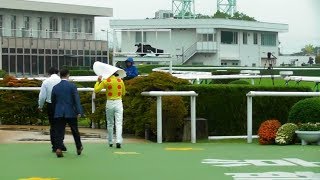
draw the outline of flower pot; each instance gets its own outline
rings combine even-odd
[[[302,145],[307,145],[309,143],[318,143],[316,144],[320,145],[320,131],[295,131],[295,132],[300,139],[301,139],[302,143]]]

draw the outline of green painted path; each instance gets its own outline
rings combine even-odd
[[[202,143],[193,144],[187,143],[171,143],[157,144],[153,143],[139,144],[125,144],[122,149],[110,148],[103,144],[84,144],[84,150],[82,156],[77,156],[75,152],[74,144],[67,144],[68,150],[64,158],[56,158],[55,154],[50,152],[49,144],[0,144],[0,180],[17,180],[21,179],[36,180],[50,180],[54,179],[65,180],[105,180],[109,179],[126,180],[222,180],[231,180],[235,177],[224,173],[245,173],[286,172],[292,173],[299,172],[307,172],[320,173],[320,146],[313,145],[311,146],[292,145],[288,146],[278,146],[274,145],[264,146],[256,144],[248,144],[240,142],[224,142]],[[272,162],[265,161],[268,165],[257,166],[257,162],[252,163],[243,160],[279,160],[275,162],[288,164],[284,166],[278,166]],[[237,165],[232,167],[219,167],[221,160],[238,160],[236,161],[228,161],[229,165]],[[302,160],[302,163],[293,163],[284,159],[291,158]],[[309,162],[308,168],[303,164]],[[202,163],[204,159],[210,159],[204,161],[208,163]]]

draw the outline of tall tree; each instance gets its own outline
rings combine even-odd
[[[309,45],[305,45],[305,47],[300,50],[306,55],[311,55],[315,54],[315,47],[311,44],[307,44]]]

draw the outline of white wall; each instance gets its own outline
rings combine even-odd
[[[3,22],[4,20],[3,28],[8,30],[11,29],[11,15],[16,15],[17,17],[17,29],[20,29],[24,27],[24,22],[23,17],[25,16],[29,16],[31,21],[30,24],[30,28],[35,31],[37,30],[37,19],[38,17],[42,17],[42,27],[43,31],[48,30],[50,30],[50,17],[57,17],[58,19],[58,31],[62,31],[62,18],[70,18],[70,32],[72,32],[73,24],[73,18],[80,18],[82,22],[82,32],[85,32],[85,19],[91,19],[93,23],[94,21],[94,16],[80,15],[65,14],[53,13],[44,13],[32,11],[11,10],[5,9],[1,9],[0,15],[3,15]],[[93,33],[94,31],[94,26],[93,28]]]

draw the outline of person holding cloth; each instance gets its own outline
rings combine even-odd
[[[107,121],[108,141],[109,147],[113,147],[113,138],[114,120],[116,127],[116,148],[120,148],[123,140],[122,136],[123,120],[123,111],[122,96],[126,94],[125,86],[122,79],[120,78],[119,73],[124,74],[125,77],[125,72],[122,70],[116,67],[98,62],[94,63],[94,71],[96,67],[104,67],[100,72],[104,72],[96,74],[100,74],[94,87],[94,92],[97,93],[101,91],[102,89],[106,89],[106,117]]]
[[[80,118],[82,113],[79,94],[78,95],[77,87],[72,83],[68,82],[69,72],[66,68],[60,71],[61,82],[54,86],[52,90],[52,95],[51,99],[54,110],[54,120],[53,126],[55,130],[55,147],[57,148],[56,153],[57,157],[63,157],[62,149],[63,147],[63,141],[65,133],[65,127],[67,123],[70,126],[75,142],[77,150],[77,154],[80,155],[83,149],[78,128],[78,118]]]
[[[138,71],[136,67],[137,66],[132,65],[134,64],[133,58],[131,57],[129,57],[125,62],[126,68],[124,69],[126,73],[127,76],[123,79],[126,80],[128,80],[133,78],[137,76],[138,76]]]

